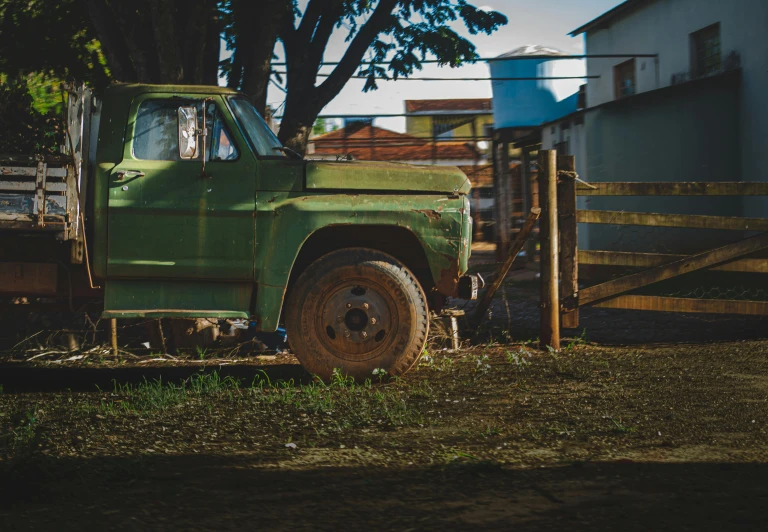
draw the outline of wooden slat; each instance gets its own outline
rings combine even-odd
[[[31,181],[0,181],[0,191],[36,191],[36,184]],[[47,182],[45,187],[47,192],[66,192],[67,188],[66,183],[58,182]]]
[[[22,167],[0,166],[0,175],[34,177],[36,174],[36,167]],[[47,170],[47,177],[67,177],[67,168],[48,167]]]
[[[694,271],[711,267],[728,261],[763,249],[768,248],[768,233],[764,233],[758,236],[731,244],[677,261],[623,277],[581,290],[579,297],[580,306],[599,301],[648,285]]]
[[[695,215],[668,214],[594,210],[578,210],[577,215],[577,221],[581,223],[609,224],[614,225],[631,225],[661,227],[696,228],[703,229],[768,231],[768,219]]]
[[[768,195],[768,182],[612,182],[608,183],[589,183],[589,186],[579,183],[577,187],[577,195],[582,196],[762,196]]]
[[[603,251],[580,250],[578,255],[580,264],[589,265],[631,267],[652,267],[670,263],[690,256],[687,255],[671,254],[642,253]],[[710,271],[723,271],[749,273],[768,273],[768,258],[748,258],[738,259],[713,267]]]
[[[680,298],[656,296],[622,295],[593,305],[594,307],[605,308],[654,311],[696,313],[751,315],[768,316],[768,302],[762,301],[721,300]]]

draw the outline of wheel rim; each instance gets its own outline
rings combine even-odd
[[[400,319],[395,301],[384,287],[368,279],[357,278],[344,280],[330,287],[320,297],[321,302],[315,323],[317,335],[326,349],[336,357],[351,362],[360,362],[372,359],[391,348],[397,336]]]

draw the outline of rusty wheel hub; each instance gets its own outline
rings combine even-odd
[[[384,289],[367,280],[343,281],[327,291],[323,298],[325,302],[316,322],[319,337],[326,348],[345,360],[356,361],[367,360],[376,356],[384,350],[390,347],[397,325],[396,307],[394,302]]]

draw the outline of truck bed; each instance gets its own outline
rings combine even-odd
[[[38,155],[34,156],[0,155],[0,234],[19,233],[42,233],[50,235],[58,241],[72,241],[71,263],[82,264],[84,241],[83,213],[87,196],[88,159],[92,137],[98,130],[91,125],[98,116],[90,89],[70,84],[64,88],[68,94],[63,142],[60,155]]]
[[[0,230],[46,231],[59,233],[62,240],[69,240],[75,237],[77,226],[77,209],[78,193],[75,173],[67,157],[0,157]]]

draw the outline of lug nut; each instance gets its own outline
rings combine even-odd
[[[344,320],[343,316],[337,316],[337,322],[342,323]]]
[[[344,334],[345,337],[348,338],[352,335],[351,334],[349,331],[345,331]]]
[[[363,331],[361,333],[361,337],[364,338],[368,337],[367,336],[367,332]]]
[[[376,318],[371,318],[370,321],[371,324],[374,325],[378,322],[377,321]]]
[[[369,304],[367,303],[363,303],[362,307],[364,308],[362,309],[367,309],[369,308]]]
[[[347,303],[346,305],[346,309],[347,307],[348,309],[352,307],[352,304],[351,303]]]

